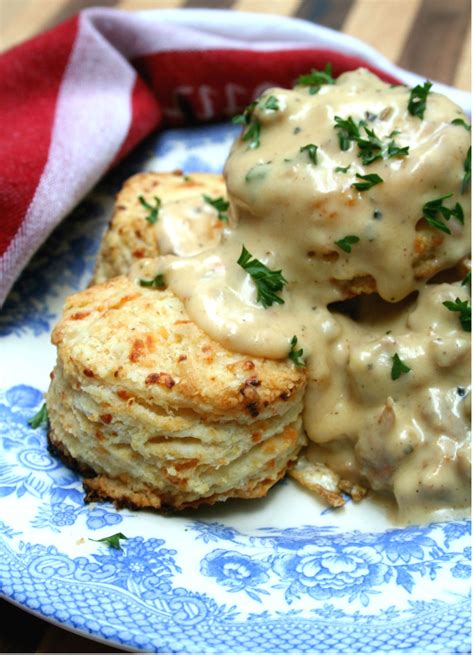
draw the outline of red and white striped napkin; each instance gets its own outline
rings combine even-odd
[[[291,86],[298,75],[331,62],[334,74],[365,65],[387,81],[417,84],[422,78],[398,68],[370,47],[351,37],[301,20],[275,16],[213,10],[162,10],[128,13],[102,8],[87,9],[52,30],[16,47],[0,56],[0,222],[0,305],[29,259],[53,229],[109,168],[155,128],[197,122],[224,120],[237,113],[267,86]],[[468,112],[469,94],[435,83],[435,89],[445,93]]]

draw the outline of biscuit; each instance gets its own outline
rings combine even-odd
[[[47,399],[50,422],[50,443],[65,457],[74,460],[77,467],[97,474],[84,482],[90,498],[111,498],[120,503],[140,507],[169,507],[178,509],[202,503],[211,503],[231,497],[249,498],[261,496],[284,474],[305,441],[301,417],[306,379],[305,371],[288,360],[276,361],[244,356],[228,351],[205,335],[188,317],[180,300],[169,291],[140,287],[123,276],[75,294],[67,299],[63,316],[53,332],[52,340],[58,349],[58,357]]]
[[[163,254],[189,255],[218,244],[223,224],[216,210],[204,200],[204,195],[213,198],[225,197],[226,192],[223,177],[217,174],[203,173],[183,174],[178,171],[174,173],[140,173],[128,179],[117,195],[112,218],[103,238],[98,254],[92,283],[100,283],[118,275],[126,274],[132,265],[138,260]],[[160,201],[155,223],[149,222],[150,211],[140,202],[140,196],[152,207],[156,206],[156,198]]]

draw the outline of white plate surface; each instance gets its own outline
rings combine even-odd
[[[56,231],[27,268],[10,295],[0,319],[0,589],[6,598],[67,628],[132,649],[198,652],[470,652],[470,522],[461,520],[418,527],[396,528],[381,508],[369,501],[333,512],[289,480],[281,482],[263,501],[234,501],[212,508],[166,517],[154,512],[117,511],[110,503],[84,505],[80,478],[47,453],[45,429],[32,430],[26,421],[40,408],[56,355],[48,337],[66,295],[87,285],[102,231],[110,215],[113,197],[125,178],[140,170],[220,171],[236,130],[228,125],[174,131],[153,137],[113,171]],[[93,540],[118,532],[129,537],[117,551]]]

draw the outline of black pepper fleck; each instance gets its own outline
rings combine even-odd
[[[382,212],[380,210],[376,209],[373,213],[373,218],[377,220],[380,220],[383,216]]]
[[[297,126],[297,127],[294,128],[293,133],[293,134],[297,134],[300,133],[302,128]]]
[[[457,390],[457,394],[461,397],[463,397],[464,396],[466,392],[465,388],[461,387],[458,387]]]

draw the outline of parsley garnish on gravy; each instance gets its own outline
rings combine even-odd
[[[459,317],[461,325],[464,331],[471,332],[471,306],[468,300],[462,301],[457,297],[454,302],[452,301],[446,301],[442,303],[449,311],[454,312],[459,312]]]
[[[266,111],[278,111],[279,109],[278,99],[273,95],[271,95],[266,98],[263,99],[258,105],[259,109]]]
[[[395,380],[399,379],[402,374],[405,374],[411,371],[411,368],[406,365],[400,358],[397,352],[392,358],[391,380]]]
[[[99,539],[95,539],[89,538],[89,540],[99,543],[103,543],[109,547],[113,549],[119,550],[123,549],[120,543],[121,540],[127,540],[128,538],[123,533],[119,532],[112,535]]]
[[[471,131],[471,124],[470,126],[467,122],[460,118],[455,118],[457,119],[453,119],[451,122],[452,125],[460,126],[464,127],[467,131]]]
[[[283,289],[287,282],[283,276],[281,270],[277,271],[273,271],[257,259],[252,259],[252,255],[246,249],[243,245],[242,251],[237,262],[254,280],[257,290],[257,301],[266,308],[271,306],[274,303],[283,304],[284,300],[276,294]]]
[[[145,218],[150,224],[155,224],[158,219],[158,213],[160,209],[161,205],[161,201],[158,197],[154,196],[155,205],[150,205],[143,196],[139,196],[139,201],[142,206],[149,211],[149,212]]]
[[[240,124],[246,126],[246,128],[241,137],[243,141],[250,141],[248,148],[253,149],[260,147],[260,131],[261,127],[260,124],[253,115],[254,110],[258,102],[254,101],[246,107],[241,115],[236,116],[231,120],[235,124]]]
[[[421,119],[423,119],[426,108],[426,103],[432,84],[428,80],[422,85],[418,85],[411,89],[408,105],[408,110],[411,115],[416,116]]]
[[[166,288],[165,282],[163,274],[158,274],[152,279],[148,280],[144,279],[140,279],[139,282],[140,286],[145,287],[160,289]]]
[[[339,145],[341,150],[346,151],[350,148],[351,142],[355,142],[359,149],[358,157],[361,158],[363,164],[368,165],[378,160],[399,157],[406,157],[409,153],[409,146],[399,147],[392,138],[400,133],[397,131],[392,131],[388,136],[389,142],[385,143],[377,135],[374,129],[369,128],[365,120],[360,120],[357,124],[350,115],[346,120],[339,116],[335,116],[335,129],[338,130]],[[364,129],[365,137],[360,131]]]
[[[300,152],[305,153],[303,152],[307,152],[309,158],[312,163],[316,165],[317,163],[317,152],[318,148],[319,147],[314,144],[308,144],[300,148]]]
[[[229,209],[229,202],[222,197],[214,198],[214,199],[204,194],[203,197],[206,203],[212,206],[218,213],[218,219],[224,222],[228,222],[228,216],[225,212]]]
[[[295,334],[290,341],[290,350],[288,356],[295,364],[296,366],[300,367],[304,366],[303,355],[303,348],[296,350],[297,342],[297,338]]]
[[[464,174],[461,187],[461,193],[465,192],[469,183],[471,179],[471,147],[469,147],[464,163]]]
[[[323,71],[312,69],[310,73],[300,75],[297,80],[296,86],[305,86],[309,87],[309,93],[312,95],[318,93],[322,85],[327,84],[333,85],[336,82],[332,76],[332,68],[330,63],[327,63]]]
[[[334,242],[337,246],[347,253],[351,253],[352,249],[352,246],[360,241],[359,237],[355,235],[348,235],[341,239]]]
[[[45,402],[40,409],[32,418],[28,420],[28,424],[33,428],[31,429],[36,429],[42,425],[46,425],[48,421],[48,412],[47,407]]]
[[[454,193],[449,193],[426,203],[423,207],[423,215],[425,219],[430,226],[450,235],[451,231],[448,227],[438,216],[442,217],[445,221],[449,221],[451,217],[455,218],[462,224],[464,224],[464,213],[460,204],[456,203],[455,207],[451,209],[443,205],[444,200],[451,198]]]
[[[371,174],[365,175],[356,174],[356,177],[365,181],[363,182],[354,183],[350,185],[360,191],[364,191],[369,189],[378,184],[383,183],[383,179],[379,175],[375,174]]]

